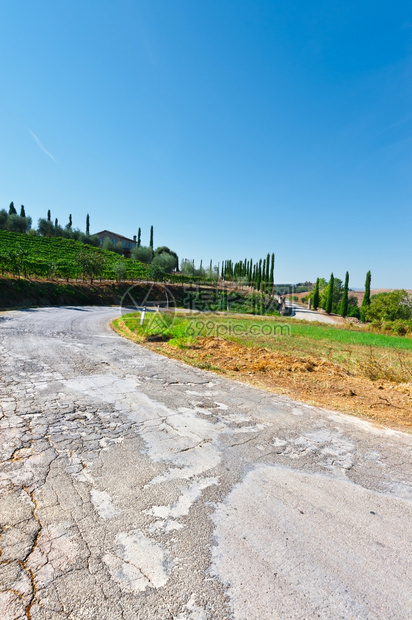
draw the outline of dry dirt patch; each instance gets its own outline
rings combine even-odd
[[[158,352],[191,364],[214,371],[250,384],[306,402],[361,416],[393,428],[407,430],[412,427],[412,384],[398,384],[385,381],[372,381],[359,376],[351,375],[337,364],[322,360],[313,356],[302,358],[270,351],[264,348],[249,348],[221,338],[210,337],[197,339],[191,348],[179,349],[167,343],[154,343],[145,345]]]

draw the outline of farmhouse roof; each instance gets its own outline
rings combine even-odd
[[[134,242],[134,240],[126,237],[117,233],[111,232],[113,231],[104,230],[103,231],[95,233],[94,236],[96,236],[100,237],[104,235],[110,236],[114,236],[127,241]]]

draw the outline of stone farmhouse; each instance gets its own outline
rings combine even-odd
[[[99,238],[100,247],[102,247],[103,243],[106,238],[114,245],[120,242],[122,244],[124,256],[129,257],[131,250],[137,245],[136,236],[135,234],[132,239],[128,238],[113,232],[106,230],[102,231],[94,234]]]

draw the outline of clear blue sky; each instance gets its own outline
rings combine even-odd
[[[84,230],[86,213],[90,212],[92,233],[105,228],[131,237],[141,226],[144,244],[149,242],[149,225],[154,224],[155,245],[168,245],[182,257],[208,260],[258,258],[273,250],[276,254],[276,280],[293,282],[350,271],[352,287],[362,287],[367,269],[372,271],[372,287],[412,287],[412,5],[410,1],[347,0],[63,0],[0,1],[0,114],[0,208],[23,204],[35,222],[50,209],[63,225],[73,213],[73,225]]]

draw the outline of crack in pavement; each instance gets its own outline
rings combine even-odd
[[[260,391],[162,357],[115,336],[107,340],[108,322],[116,310],[100,308],[77,313],[75,309],[41,309],[28,313],[11,311],[6,324],[0,323],[1,376],[0,381],[0,547],[0,618],[7,619],[53,620],[57,618],[113,620],[132,617],[194,619],[273,618],[273,609],[287,609],[291,618],[313,617],[317,609],[323,617],[336,617],[352,603],[360,618],[379,617],[404,618],[406,606],[399,591],[409,585],[401,546],[397,566],[392,558],[385,563],[375,549],[399,548],[394,532],[400,522],[403,548],[409,544],[412,491],[410,468],[412,441],[406,434],[385,431],[366,423]],[[318,528],[323,528],[350,566],[354,553],[369,576],[368,553],[374,561],[375,581],[352,570],[342,588],[341,567],[334,566],[332,549],[319,556]],[[346,534],[344,545],[312,500],[314,496]],[[390,566],[400,583],[398,587],[390,580],[372,588]],[[303,602],[296,589],[296,574],[311,595]],[[316,567],[327,560],[333,583]],[[312,582],[303,569],[314,563]],[[296,547],[295,537],[302,541],[303,559]],[[348,513],[344,502],[352,505],[353,519]],[[356,520],[365,525],[362,533],[356,528]],[[287,535],[288,522],[297,528]],[[246,433],[246,438],[238,441],[238,433]],[[273,574],[279,587],[273,591]],[[335,489],[345,489],[341,499]],[[197,603],[188,603],[188,592]],[[380,530],[380,514],[386,517]],[[359,499],[351,504],[351,493]]]

